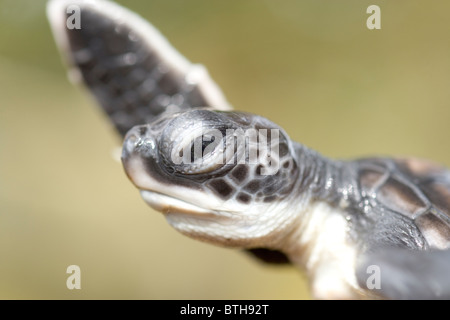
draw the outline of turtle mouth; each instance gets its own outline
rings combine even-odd
[[[176,214],[182,214],[193,215],[204,218],[211,217],[224,216],[223,212],[218,212],[206,209],[188,202],[154,191],[144,190],[140,191],[142,197],[147,204],[154,209],[161,212],[165,215]]]

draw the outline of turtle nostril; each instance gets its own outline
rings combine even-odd
[[[139,138],[134,134],[129,134],[125,139],[123,146],[123,157],[124,157],[132,153],[138,144]]]
[[[136,136],[136,135],[133,134],[131,135],[127,138],[127,142],[131,144],[135,144],[138,139]]]
[[[148,130],[147,126],[140,126],[132,129],[126,136],[123,144],[123,148],[122,157],[126,158],[133,154],[138,154],[143,157],[148,157],[154,155],[156,147],[156,143],[155,139]]]

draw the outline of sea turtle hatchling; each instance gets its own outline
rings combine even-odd
[[[48,15],[57,44],[70,68],[70,78],[84,83],[90,90],[120,134],[124,137],[122,160],[126,173],[149,205],[162,212],[169,223],[176,229],[187,236],[222,246],[247,249],[265,261],[284,259],[305,270],[310,279],[312,294],[318,298],[450,298],[450,171],[428,161],[411,158],[368,158],[349,161],[331,160],[297,142],[291,141],[283,129],[261,116],[234,111],[219,89],[202,66],[192,64],[179,54],[153,26],[134,13],[112,2],[104,0],[51,0],[48,5]],[[81,23],[78,28],[73,20],[79,18]]]

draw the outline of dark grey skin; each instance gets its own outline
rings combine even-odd
[[[146,189],[135,175],[151,178],[152,183],[161,187],[160,193],[164,194],[166,189],[180,187],[193,192],[209,194],[223,204],[229,203],[249,208],[257,204],[269,207],[292,203],[293,207],[298,199],[308,203],[325,203],[344,217],[347,222],[347,236],[357,252],[353,273],[357,281],[359,296],[395,299],[446,299],[450,298],[450,185],[450,171],[431,162],[409,158],[401,159],[371,158],[348,161],[331,160],[298,143],[290,141],[288,135],[278,126],[263,117],[241,112],[234,112],[224,98],[212,88],[208,76],[197,82],[189,80],[189,74],[170,58],[171,54],[161,49],[161,42],[141,32],[142,24],[123,18],[120,13],[127,10],[100,0],[101,10],[84,0],[54,0],[49,8],[49,16],[55,36],[64,56],[72,71],[89,89],[124,140],[122,159],[126,173],[140,190]],[[192,167],[172,163],[169,155],[175,143],[173,138],[187,134],[198,120],[218,130],[255,128],[280,130],[280,169],[276,175],[260,175],[262,164],[230,164],[187,173]],[[222,245],[245,248],[266,262],[287,262],[297,260],[291,252],[283,250],[283,235],[295,233],[288,226],[276,233],[277,229],[263,239],[253,238],[234,240],[223,235],[187,234],[192,237]],[[62,22],[70,15],[65,9],[70,3],[81,7],[82,26],[80,30],[68,30]],[[378,289],[367,289],[367,268],[372,265],[380,266],[382,287]],[[160,211],[170,210],[151,201]],[[233,223],[223,223],[232,230]],[[220,210],[210,210],[212,216]],[[296,211],[289,207],[286,212]]]

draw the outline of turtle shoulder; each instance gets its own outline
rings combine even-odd
[[[444,167],[430,161],[416,158],[399,158],[395,159],[379,158],[370,158],[355,161],[357,171],[356,175],[361,197],[365,201],[384,215],[388,214],[399,215],[413,222],[427,242],[430,248],[441,249],[446,249],[450,247],[450,171]]]

